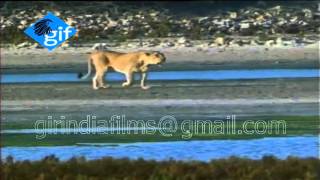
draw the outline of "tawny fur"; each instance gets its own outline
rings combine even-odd
[[[163,53],[157,52],[149,52],[139,51],[135,52],[125,53],[110,51],[97,51],[90,54],[88,60],[88,73],[80,79],[84,79],[90,76],[91,72],[91,66],[95,66],[96,73],[92,80],[93,89],[108,88],[109,86],[104,84],[104,78],[105,74],[110,67],[116,71],[125,74],[127,80],[121,85],[124,87],[130,86],[132,84],[133,72],[141,72],[141,80],[140,85],[142,89],[147,89],[150,87],[145,85],[145,81],[147,76],[148,66],[151,65],[164,63],[166,58]]]

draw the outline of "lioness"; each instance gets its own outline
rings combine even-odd
[[[142,76],[140,85],[142,89],[149,89],[149,86],[145,86],[145,81],[147,76],[148,66],[154,64],[160,64],[165,62],[166,58],[164,54],[156,51],[150,52],[139,51],[135,52],[125,53],[110,51],[97,51],[90,54],[88,61],[88,73],[83,76],[79,72],[79,78],[84,79],[88,78],[91,73],[91,65],[95,66],[96,73],[92,80],[93,89],[106,88],[110,87],[109,85],[105,85],[103,81],[104,81],[104,76],[107,71],[109,67],[112,67],[115,71],[123,73],[126,77],[126,81],[121,85],[124,87],[131,85],[134,72],[140,72]]]

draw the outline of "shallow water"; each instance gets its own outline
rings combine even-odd
[[[243,79],[255,79],[278,78],[300,78],[315,77],[319,77],[319,73],[318,69],[260,69],[258,70],[217,70],[195,71],[174,71],[152,72],[149,73],[148,78],[150,80],[220,80]],[[83,80],[79,80],[76,73],[42,73],[40,74],[3,74],[2,76],[1,83],[21,83],[44,82],[79,82]],[[106,79],[109,81],[121,81],[125,80],[124,74],[113,72],[107,73]],[[135,74],[135,79],[139,79],[139,74]]]
[[[17,160],[38,160],[44,157],[52,154],[61,159],[62,160],[67,160],[74,156],[83,156],[89,159],[97,159],[108,156],[118,158],[122,158],[126,157],[132,159],[142,158],[146,159],[163,160],[171,159],[182,160],[191,160],[210,161],[211,159],[226,158],[232,156],[246,157],[253,159],[259,159],[266,155],[272,155],[284,160],[287,156],[306,157],[318,157],[319,149],[319,136],[301,136],[299,137],[270,137],[261,139],[245,140],[217,140],[195,141],[158,142],[152,143],[139,143],[117,144],[102,144],[86,143],[73,146],[36,147],[7,147],[1,148],[2,158],[5,159],[8,155],[12,156]]]
[[[140,131],[153,130],[157,130],[161,128],[149,128],[143,127],[145,128],[137,127],[133,127],[113,128],[108,128],[100,127],[98,128],[53,128],[25,129],[15,129],[1,130],[0,134],[66,134],[71,133],[75,134],[83,132],[98,133],[114,132],[121,131],[133,131],[137,130]]]

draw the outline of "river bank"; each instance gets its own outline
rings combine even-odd
[[[187,47],[174,47],[170,48],[156,47],[147,47],[135,48],[121,47],[107,48],[116,51],[128,52],[140,50],[155,50],[163,52],[167,57],[167,61],[161,68],[153,66],[151,70],[161,71],[184,70],[203,70],[226,69],[255,69],[278,68],[289,68],[293,69],[308,68],[319,68],[319,61],[318,63],[319,53],[318,51],[319,43],[314,44],[301,47],[287,47],[283,46],[275,47],[258,46],[230,47],[209,47],[205,48]],[[44,49],[26,48],[20,49],[1,48],[1,69],[3,73],[32,73],[55,72],[85,72],[87,69],[87,61],[88,55],[92,50],[90,46],[86,47],[71,47],[66,49],[60,48],[51,53]]]

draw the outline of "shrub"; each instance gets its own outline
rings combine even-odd
[[[265,157],[260,160],[255,160],[233,157],[226,159],[212,160],[211,162],[187,161],[178,161],[172,160],[158,161],[139,159],[135,160],[123,159],[115,159],[108,157],[101,159],[88,161],[83,158],[73,158],[67,161],[61,161],[52,155],[39,161],[14,161],[12,157],[8,157],[1,165],[1,169],[4,179],[84,179],[173,179],[319,179],[320,160],[315,158],[307,158],[303,159],[292,157],[282,160],[277,159],[273,157]]]

